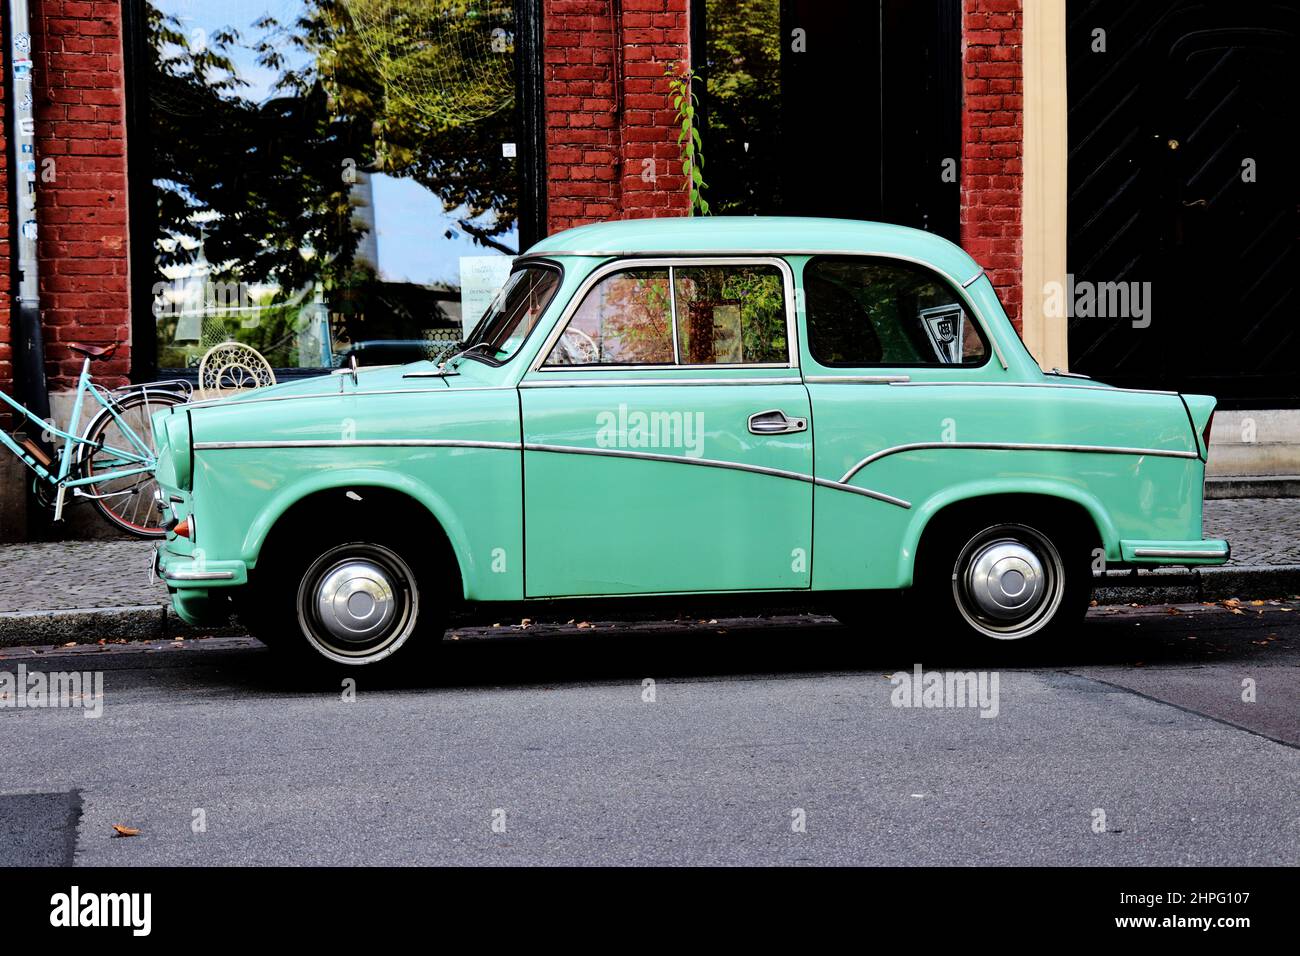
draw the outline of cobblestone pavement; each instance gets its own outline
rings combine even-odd
[[[1230,542],[1232,551],[1231,567],[1300,565],[1300,498],[1275,498],[1271,499],[1217,499],[1204,502],[1204,532],[1207,537],[1227,538]]]
[[[154,546],[151,541],[79,541],[0,545],[0,612],[45,609],[55,610],[117,606],[162,605],[169,603],[165,587],[159,581],[149,581],[149,562]]]
[[[80,541],[0,545],[0,612],[27,610],[163,605],[169,603],[162,583],[149,580],[149,556],[154,544],[141,541]],[[1226,537],[1232,544],[1232,567],[1300,565],[1300,499],[1218,499],[1205,502],[1205,535],[1211,537]]]

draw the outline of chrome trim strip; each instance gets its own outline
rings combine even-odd
[[[702,265],[772,265],[782,273],[787,329],[787,362],[776,366],[768,364],[726,366],[730,368],[763,367],[798,368],[797,324],[794,305],[795,292],[793,272],[788,262],[778,256],[743,252],[734,254],[718,253],[704,253],[693,257],[660,253],[623,255],[612,253],[590,254],[613,259],[594,269],[582,282],[572,295],[527,367],[529,373],[581,372],[598,367],[592,366],[543,366],[545,361],[589,292],[606,276],[620,271],[661,266],[670,269],[677,265],[695,267]],[[706,369],[712,366],[690,365],[677,368]],[[574,253],[539,253],[538,255],[578,255]],[[676,326],[674,311],[674,330]]]
[[[719,468],[758,474],[815,484],[864,496],[905,508],[912,507],[909,502],[884,493],[832,481],[797,472],[736,462],[653,453],[525,442],[523,446],[524,451],[528,451],[645,460]]]
[[[679,334],[677,319],[677,308],[675,290],[675,267],[670,265],[668,271],[671,333],[673,352],[673,363],[676,367],[681,365]]]
[[[1121,388],[1103,385],[1079,385],[1066,383],[1044,382],[954,381],[910,381],[891,383],[897,385],[926,386],[980,386],[1018,388],[1040,388],[1092,390],[1124,394],[1149,394],[1169,396],[1178,396],[1178,392],[1165,390]]]
[[[232,580],[235,576],[235,571],[179,571],[165,570],[162,577],[166,580],[184,581]]]
[[[554,381],[525,380],[519,383],[518,388],[608,387],[647,386],[700,386],[705,385],[720,386],[795,385],[802,384],[802,379],[795,377],[767,378],[741,378],[693,378],[671,379],[653,378],[611,379],[595,379],[588,381],[569,379]]]
[[[698,259],[723,257],[738,258],[802,256],[864,256],[896,259],[926,266],[942,275],[955,285],[963,286],[961,280],[940,268],[930,260],[925,260],[885,250],[810,248],[769,248],[765,249],[701,249],[670,251],[622,250],[577,250],[525,252],[515,261],[533,258],[556,257],[608,258],[615,259],[646,259],[672,256],[674,260],[685,259],[685,264],[695,265]]]
[[[985,270],[981,267],[977,273],[969,279],[960,284],[963,290],[968,288],[976,282],[980,278],[985,275]]]
[[[213,399],[189,404],[187,408],[239,405],[261,402],[269,402],[321,398],[358,397],[373,395],[408,394],[440,394],[444,391],[454,391],[454,386],[446,389],[423,388],[379,389],[322,393],[311,393],[277,396],[219,399]]]
[[[338,397],[343,394],[340,380],[340,390],[335,392],[309,393],[279,396],[240,398],[210,399],[191,403],[186,407],[190,408],[209,407],[219,405],[238,405],[254,403],[316,398],[331,398]]]
[[[364,447],[440,447],[520,450],[519,442],[507,442],[443,439],[308,439],[304,440],[266,440],[195,442],[194,450],[281,448]]]
[[[1144,548],[1138,548],[1133,551],[1135,558],[1171,558],[1194,559],[1206,559],[1225,558],[1229,556],[1229,551],[1225,549],[1213,551],[1203,550],[1205,551],[1177,549]]]
[[[866,384],[903,384],[910,381],[910,376],[906,375],[813,375],[803,377],[806,384],[834,384],[843,383]]]
[[[849,493],[860,495],[908,509],[912,507],[910,501],[880,492],[845,483],[822,478],[814,478],[813,482],[815,485]]]
[[[1131,455],[1196,459],[1200,457],[1197,452],[1143,448],[1062,444],[1014,443],[1001,442],[939,442],[910,443],[886,448],[872,454],[861,460],[846,472],[840,481],[847,482],[867,465],[894,454],[922,450],[947,449],[973,449],[1027,451],[1042,451]]]

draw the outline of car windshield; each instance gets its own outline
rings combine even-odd
[[[553,267],[537,265],[515,270],[493,300],[465,342],[460,355],[499,365],[510,359],[526,339],[551,300],[560,282],[560,272]]]

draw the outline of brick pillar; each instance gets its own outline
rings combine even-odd
[[[1004,307],[1019,332],[1021,324],[1022,225],[1021,218],[1023,138],[1023,77],[1021,51],[1022,10],[1020,0],[964,0],[964,70],[963,149],[960,224],[961,245],[986,269]]]
[[[65,348],[66,341],[122,342],[113,359],[96,363],[95,378],[110,386],[126,382],[130,364],[130,333],[124,80],[121,9],[117,0],[33,0],[31,14],[36,85],[37,161],[53,160],[53,181],[38,182],[39,253],[47,372],[52,393],[73,387],[81,362]]]
[[[665,65],[689,63],[689,0],[547,0],[544,13],[545,81],[549,229],[553,232],[583,223],[610,219],[687,214],[690,204],[678,160],[677,129],[670,106]]]

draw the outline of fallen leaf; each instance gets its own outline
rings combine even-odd
[[[137,828],[133,828],[114,824],[113,828],[120,837],[132,837],[138,835],[141,831]]]
[[[76,642],[68,642],[62,645],[64,647],[72,647],[76,646]]]
[[[1264,606],[1266,602],[1262,600],[1252,600],[1250,605],[1257,607]]]

